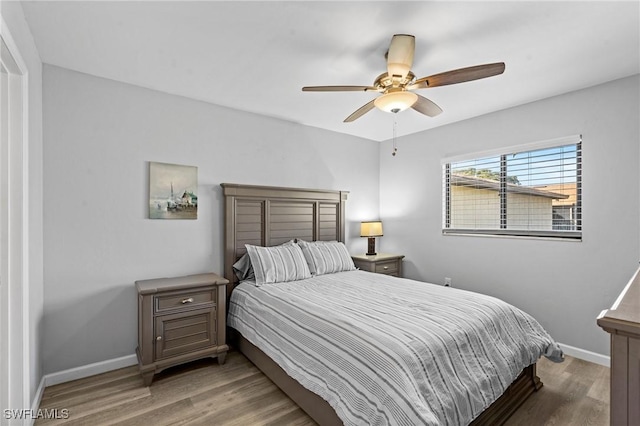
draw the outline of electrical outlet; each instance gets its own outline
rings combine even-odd
[[[445,277],[444,284],[445,287],[450,287],[452,283],[452,279],[449,277]]]

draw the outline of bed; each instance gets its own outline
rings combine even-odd
[[[486,323],[485,327],[502,328],[518,310],[490,297],[409,280],[342,268],[325,274],[317,264],[314,276],[305,271],[301,280],[261,286],[239,281],[232,266],[249,251],[255,261],[257,254],[286,250],[298,257],[298,241],[306,242],[314,247],[337,247],[344,241],[346,192],[230,184],[222,184],[225,202],[225,276],[230,282],[229,325],[231,342],[320,425],[355,424],[501,424],[534,392],[543,387],[535,371],[535,362],[543,353],[560,361],[563,353],[532,317],[518,319],[502,333],[509,336],[521,328],[535,328],[535,351],[528,353],[521,342],[511,342],[499,351],[492,351],[481,327],[458,336],[459,340],[446,340],[466,323]],[[484,317],[460,318],[454,313],[480,303],[507,316],[497,320],[488,320]],[[467,380],[476,390],[458,393],[459,383]],[[503,360],[485,358],[480,352],[497,352]],[[414,316],[408,324],[398,325],[396,319],[401,316]],[[419,321],[428,321],[436,331],[424,334],[425,325]],[[406,352],[421,353],[413,360]],[[451,305],[457,297],[462,305]],[[431,304],[414,302],[431,299]],[[439,341],[447,350],[438,349]],[[485,364],[497,364],[483,370]],[[502,352],[512,352],[508,359]]]

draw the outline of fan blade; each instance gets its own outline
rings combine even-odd
[[[418,99],[412,106],[413,109],[421,113],[430,117],[434,117],[440,114],[442,110],[440,107],[430,100],[422,96],[418,95]]]
[[[406,88],[410,90],[422,88],[435,87],[466,82],[498,75],[503,73],[505,69],[505,64],[500,62],[469,67],[458,69],[418,79],[411,85]]]
[[[345,119],[344,122],[352,122],[359,118],[371,110],[375,107],[374,103],[375,99],[374,99],[364,105],[357,110]]]
[[[415,47],[415,37],[411,35],[397,34],[392,37],[392,39],[387,54],[387,67],[388,75],[392,77],[397,76],[403,79],[405,78],[411,69],[414,57]]]
[[[376,87],[370,86],[306,86],[302,88],[302,91],[319,92],[330,92],[353,91],[380,91]]]

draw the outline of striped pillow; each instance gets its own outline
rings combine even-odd
[[[334,241],[328,242],[318,241],[312,242],[308,242],[301,240],[296,241],[300,246],[308,264],[311,274],[316,275],[328,274],[338,272],[356,270],[355,265],[345,245],[341,242]]]
[[[257,287],[266,284],[299,280],[312,277],[300,247],[295,244],[286,244],[278,246],[268,247],[255,246],[247,244],[245,246],[251,261],[255,275],[255,282]]]

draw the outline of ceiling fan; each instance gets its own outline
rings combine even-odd
[[[332,86],[305,86],[301,90],[314,92],[373,91],[383,94],[358,109],[345,119],[344,122],[353,122],[375,107],[387,112],[395,113],[411,108],[425,115],[432,117],[436,116],[442,112],[441,108],[430,100],[413,92],[411,90],[442,86],[480,79],[498,75],[504,72],[505,66],[503,62],[480,65],[453,70],[417,79],[411,71],[415,49],[415,37],[411,35],[398,34],[393,36],[388,50],[386,54],[387,71],[376,78],[372,86],[352,86],[348,85]]]

